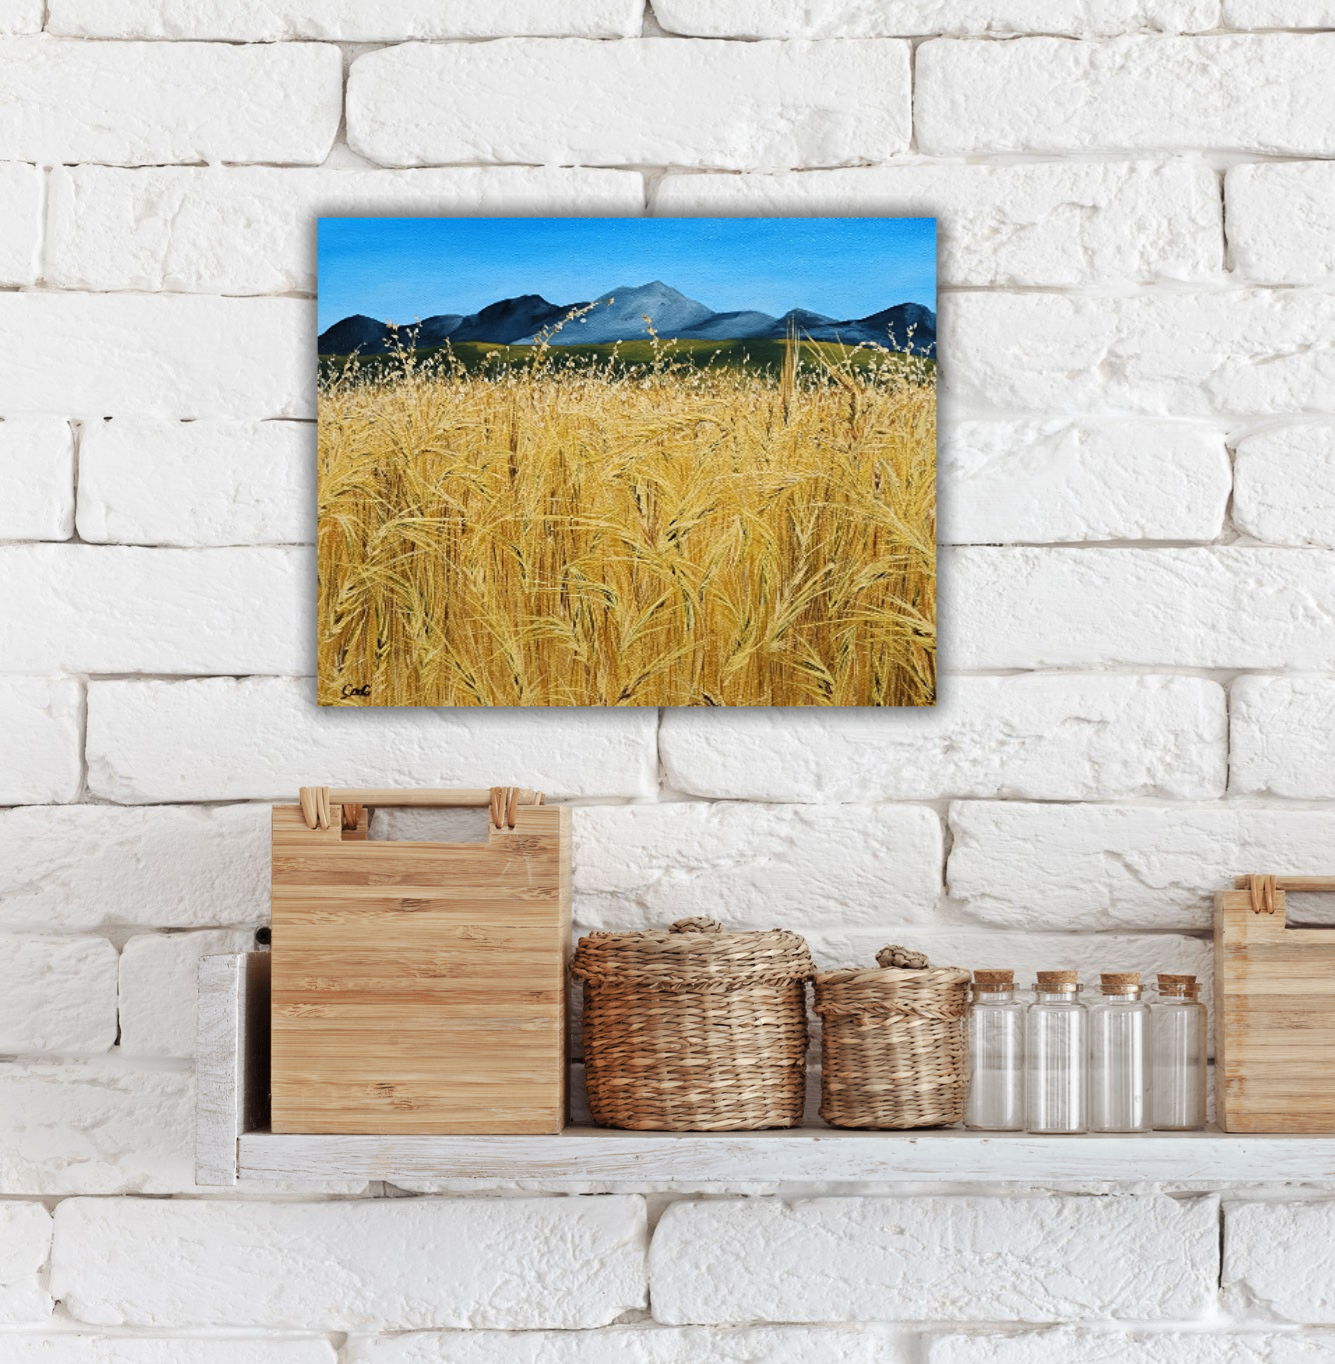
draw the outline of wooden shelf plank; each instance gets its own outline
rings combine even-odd
[[[570,1126],[557,1136],[301,1136],[251,1132],[239,1140],[239,1181],[350,1179],[405,1181],[437,1179],[752,1182],[880,1181],[934,1179],[968,1182],[1124,1180],[1185,1182],[1335,1180],[1335,1139],[1304,1136],[1239,1136],[1217,1131],[1059,1137],[977,1133],[954,1129],[898,1133],[838,1131],[822,1127],[745,1133],[639,1133]]]

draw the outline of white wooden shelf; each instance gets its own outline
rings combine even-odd
[[[268,957],[254,953],[204,959],[201,968],[196,1178],[201,1185],[263,1185],[278,1181],[384,1181],[410,1184],[430,1180],[738,1183],[939,1180],[970,1182],[1152,1181],[1198,1183],[1245,1181],[1335,1181],[1335,1138],[1322,1136],[1232,1135],[1217,1131],[1059,1137],[980,1133],[954,1129],[901,1132],[854,1132],[820,1126],[742,1133],[638,1133],[591,1127],[569,1127],[557,1136],[355,1136],[274,1134],[267,1130]]]
[[[839,1131],[825,1127],[743,1133],[640,1133],[570,1126],[562,1134],[545,1136],[301,1136],[251,1132],[239,1138],[240,1181],[335,1179],[411,1182],[434,1179],[728,1183],[935,1180],[975,1182],[1093,1180],[1185,1182],[1335,1180],[1335,1140],[1309,1137],[1228,1135],[1217,1131],[1057,1137],[978,1133],[952,1129],[900,1133]]]

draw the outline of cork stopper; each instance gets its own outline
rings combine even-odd
[[[1102,973],[1100,978],[1101,982],[1101,992],[1105,995],[1139,994],[1141,986],[1141,978],[1138,972],[1126,972],[1124,973]]]
[[[1161,997],[1174,997],[1195,999],[1200,989],[1196,976],[1192,974],[1158,973],[1157,978],[1157,989]]]
[[[990,992],[1014,991],[1014,970],[975,970],[973,974],[973,982],[975,991]]]
[[[1056,971],[1038,971],[1036,977],[1036,990],[1046,993],[1073,992],[1078,989],[1078,972],[1071,970],[1058,970]]]

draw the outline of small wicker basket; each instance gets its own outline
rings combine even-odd
[[[968,1007],[969,972],[954,968],[929,968],[926,957],[891,946],[876,955],[881,969],[850,969],[815,975],[815,1011],[822,1019],[822,1119],[835,1127],[903,1129],[947,1125],[963,1119],[967,1085],[964,1020]]]
[[[594,933],[580,940],[571,973],[584,983],[583,1041],[590,1111],[596,1124],[624,1129],[678,1131],[741,1130],[796,1126],[802,1121],[805,1093],[806,983],[815,970],[805,939],[788,931],[729,933],[711,918],[677,920],[668,932]]]

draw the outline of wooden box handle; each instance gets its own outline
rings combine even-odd
[[[1236,877],[1234,885],[1236,889],[1250,891],[1251,907],[1254,913],[1274,914],[1276,909],[1275,895],[1277,891],[1288,892],[1335,891],[1335,876],[1295,876],[1248,875]]]
[[[442,790],[351,789],[320,787],[300,787],[299,800],[306,826],[311,829],[328,829],[331,824],[331,805],[342,805],[342,829],[356,829],[365,806],[390,806],[428,808],[489,808],[492,826],[515,828],[515,812],[520,805],[544,805],[545,799],[543,792],[510,786],[485,789]]]

